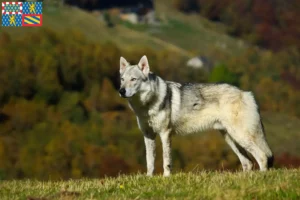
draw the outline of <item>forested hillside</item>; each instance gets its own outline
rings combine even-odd
[[[224,23],[228,26],[227,31],[230,35],[244,38],[244,39],[262,47],[278,51],[289,46],[294,46],[300,48],[299,30],[300,18],[299,10],[300,8],[300,2],[296,0],[289,0],[285,1],[281,0],[244,0],[240,1],[232,0],[225,0],[221,1],[215,0],[173,0],[173,6],[179,10],[187,13],[196,12],[212,21]]]

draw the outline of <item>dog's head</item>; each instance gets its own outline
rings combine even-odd
[[[120,59],[120,71],[121,85],[119,91],[120,96],[126,98],[132,97],[132,96],[141,91],[145,88],[145,83],[148,79],[149,71],[150,69],[147,58],[146,56],[143,56],[137,65],[130,65],[122,56]]]

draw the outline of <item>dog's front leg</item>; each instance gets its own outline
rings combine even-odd
[[[163,151],[163,160],[164,176],[170,176],[171,172],[171,164],[172,160],[171,155],[171,136],[169,131],[168,131],[160,134],[161,139],[162,143]]]
[[[147,170],[147,176],[152,176],[154,171],[155,160],[156,152],[155,154],[156,146],[155,139],[156,135],[154,134],[144,134],[144,139],[146,148],[146,152]]]

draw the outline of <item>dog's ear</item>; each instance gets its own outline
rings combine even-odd
[[[125,58],[121,57],[120,58],[120,74],[122,74],[125,70],[126,68],[129,64],[126,60]]]
[[[148,62],[148,60],[146,56],[144,55],[139,62],[138,65],[141,70],[144,74],[146,76],[148,76],[150,69]]]

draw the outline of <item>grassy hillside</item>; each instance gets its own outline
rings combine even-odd
[[[113,28],[108,28],[100,17],[74,7],[50,8],[45,4],[43,14],[43,27],[51,29],[60,32],[72,29],[78,30],[84,33],[89,39],[100,42],[105,42],[109,41],[114,43],[123,48],[134,48],[142,46],[146,46],[150,48],[159,49],[167,49],[179,52],[184,56],[189,57],[193,55],[201,54],[219,58],[225,58],[226,56],[235,55],[242,52],[246,49],[246,45],[240,40],[234,39],[224,34],[223,26],[214,24],[203,18],[193,15],[188,16],[176,11],[170,7],[169,3],[163,2],[157,2],[157,14],[162,23],[158,26],[152,25],[133,25],[116,21],[117,25]],[[40,27],[23,27],[19,28],[9,27],[0,27],[0,32],[5,31],[16,37],[20,37],[25,34],[40,29]]]
[[[295,177],[300,177],[300,170],[273,170],[266,172],[248,172],[250,173],[237,172],[233,173],[229,172],[204,172],[178,173],[169,178],[165,178],[161,176],[147,177],[141,174],[136,175],[122,176],[116,178],[94,179],[84,179],[53,182],[43,182],[31,180],[17,181],[2,181],[0,184],[1,189],[0,194],[2,200],[29,199],[33,200],[64,199],[154,199],[247,199],[262,199],[266,200],[283,199],[299,199],[300,195],[300,180]]]
[[[82,10],[75,7],[65,7],[53,9],[47,8],[45,5],[43,15],[43,28],[50,29],[60,33],[65,31],[72,30],[76,30],[81,32],[90,40],[98,42],[111,42],[116,44],[124,49],[131,49],[136,48],[142,46],[146,46],[150,48],[157,49],[166,49],[173,50],[180,53],[184,56],[189,56],[190,54],[185,50],[170,43],[164,41],[136,31],[121,25],[117,25],[113,28],[108,28],[105,24],[103,20],[87,12]],[[16,38],[19,38],[30,32],[38,31],[42,27],[0,27],[0,33],[3,31],[7,32]]]
[[[144,34],[148,34],[152,36],[156,37],[197,54],[212,56],[215,59],[219,58],[224,59],[228,56],[235,56],[243,52],[247,49],[247,45],[241,40],[230,37],[225,33],[225,27],[221,24],[216,24],[211,22],[204,18],[203,18],[196,14],[186,15],[174,9],[172,5],[172,1],[156,1],[156,9],[158,18],[161,20],[161,25],[157,26],[138,25],[126,24],[129,27],[139,31]]]

